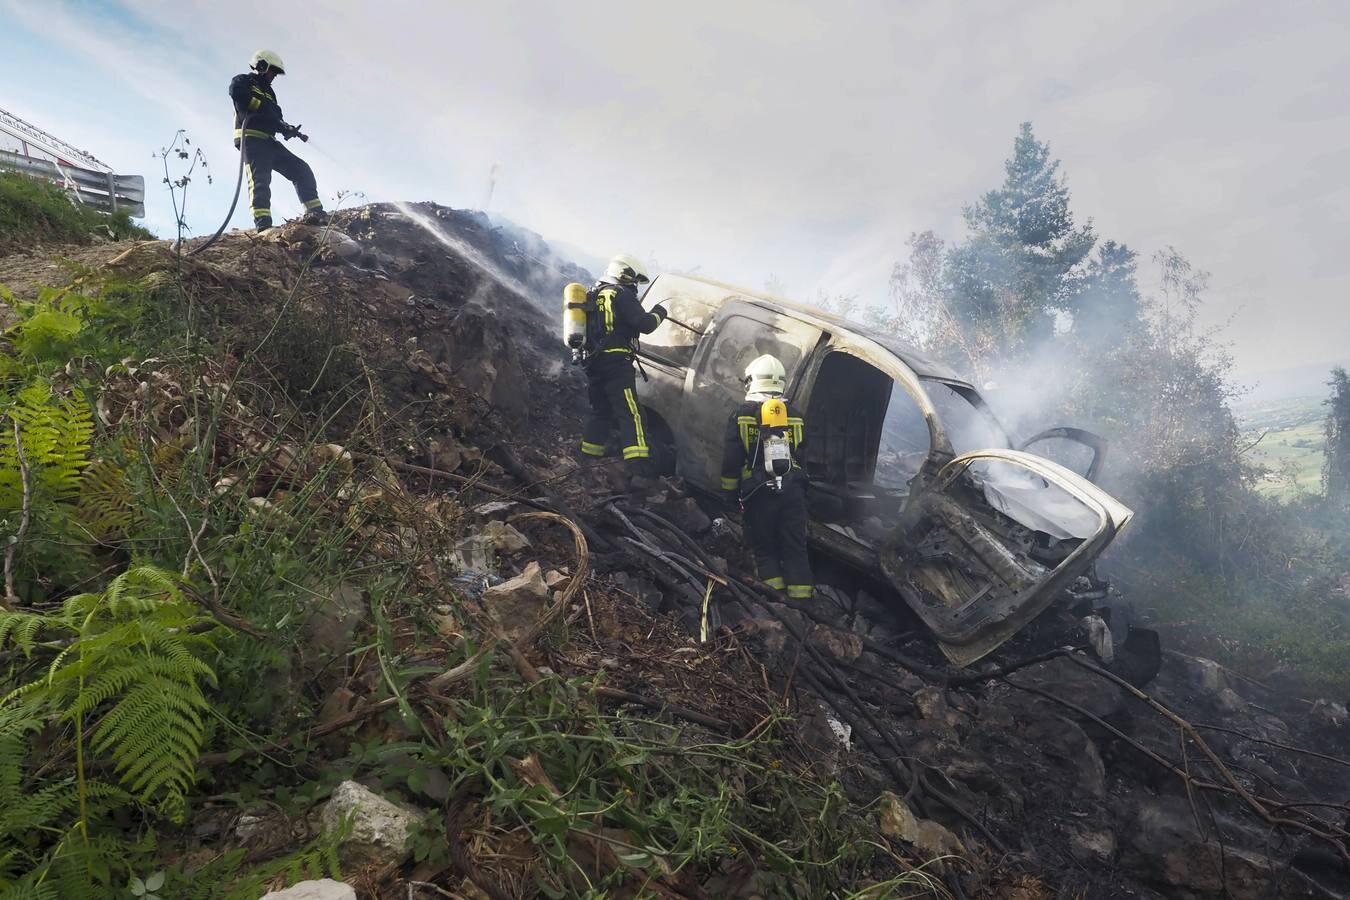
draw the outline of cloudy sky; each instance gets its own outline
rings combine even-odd
[[[0,0],[0,57],[6,61],[0,105],[156,186],[162,176],[151,153],[184,127],[208,154],[216,184],[194,186],[186,217],[195,231],[213,231],[229,202],[235,167],[227,84],[259,46],[282,53],[289,71],[276,85],[286,116],[314,136],[309,145],[291,145],[314,165],[323,195],[360,191],[368,200],[427,199],[459,207],[482,207],[496,166],[492,211],[601,256],[624,250],[756,288],[774,274],[792,296],[810,300],[821,290],[884,303],[887,276],[909,232],[930,227],[949,239],[962,236],[961,207],[998,183],[1019,121],[1030,120],[1063,163],[1077,215],[1146,255],[1172,244],[1213,275],[1205,322],[1224,326],[1242,374],[1350,357],[1350,4],[1339,2],[910,2],[616,2],[294,3],[180,0],[65,3]],[[148,225],[165,234],[173,227],[167,195],[152,189]],[[274,209],[299,213],[285,181],[274,185]]]

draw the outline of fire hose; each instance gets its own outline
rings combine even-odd
[[[251,116],[245,115],[240,124],[240,158],[235,187],[232,200],[228,211],[220,226],[206,242],[189,252],[188,256],[194,256],[212,246],[221,236],[231,220],[235,212],[242,187],[243,176],[247,162],[247,141],[243,136],[243,132],[247,129]],[[297,128],[294,132],[294,136],[299,137],[303,142],[308,142],[308,136],[300,132]]]

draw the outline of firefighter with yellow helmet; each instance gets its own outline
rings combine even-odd
[[[650,486],[650,448],[645,419],[637,399],[635,379],[636,346],[639,335],[652,333],[668,315],[659,304],[649,312],[642,309],[637,288],[650,280],[643,264],[634,257],[623,253],[611,259],[602,278],[588,291],[577,284],[567,286],[565,293],[564,340],[573,351],[574,360],[583,366],[588,382],[588,396],[591,412],[582,430],[581,453],[593,457],[602,457],[616,449],[623,457],[635,490]],[[612,441],[617,433],[617,447]]]
[[[814,582],[808,554],[807,531],[806,476],[799,463],[800,451],[804,438],[804,420],[795,415],[783,397],[786,386],[786,370],[778,358],[765,354],[752,361],[744,370],[745,402],[730,414],[725,434],[721,486],[729,502],[739,501],[744,513],[745,528],[759,579],[770,587],[785,592],[790,599],[810,599],[814,594]]]
[[[245,155],[245,172],[249,186],[253,219],[258,230],[271,227],[273,220],[270,206],[272,172],[276,172],[291,181],[305,210],[302,221],[312,224],[322,224],[327,217],[318,194],[315,176],[309,165],[276,140],[277,133],[287,140],[296,137],[308,140],[299,127],[285,122],[272,85],[276,76],[285,74],[285,66],[280,56],[271,50],[259,50],[252,56],[249,72],[235,76],[230,83],[229,93],[234,105],[234,143]]]

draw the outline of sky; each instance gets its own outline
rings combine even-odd
[[[1202,319],[1230,343],[1240,376],[1350,358],[1350,8],[1344,2],[904,2],[606,2],[280,3],[147,0],[125,3],[0,0],[0,105],[128,173],[147,175],[149,228],[172,235],[174,218],[156,152],[182,127],[206,155],[214,183],[193,179],[185,217],[194,234],[213,232],[228,208],[237,169],[227,85],[261,46],[282,54],[288,69],[275,86],[286,117],[313,137],[289,146],[312,164],[328,205],[406,199],[482,209],[491,192],[490,211],[598,256],[631,251],[666,269],[687,270],[760,289],[773,276],[788,295],[809,302],[822,292],[886,304],[888,276],[910,233],[929,228],[951,241],[963,237],[962,207],[998,185],[1020,121],[1030,121],[1062,163],[1077,217],[1147,257],[1172,245],[1213,277]],[[281,216],[301,212],[290,186],[277,177],[271,206]],[[233,224],[247,226],[245,197]]]

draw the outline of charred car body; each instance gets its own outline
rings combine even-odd
[[[751,359],[766,353],[779,357],[788,372],[787,398],[807,421],[801,463],[809,475],[810,540],[817,551],[890,584],[938,640],[949,659],[963,666],[979,659],[1022,628],[1089,573],[1093,562],[1133,516],[1130,510],[1091,482],[1102,462],[1103,444],[1093,434],[1070,428],[1051,428],[1016,448],[975,389],[946,366],[891,338],[868,335],[862,326],[778,299],[696,277],[661,274],[642,300],[647,309],[660,302],[671,316],[641,344],[640,359],[648,378],[638,382],[659,467],[680,473],[694,489],[718,492],[725,417],[742,399],[741,371]],[[1050,460],[1050,453],[1074,466]]]

